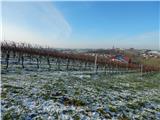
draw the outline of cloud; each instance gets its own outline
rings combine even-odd
[[[52,2],[2,2],[2,31],[3,33],[2,40],[9,40],[25,42],[34,43],[42,45],[47,45],[57,47],[61,47],[56,45],[64,42],[70,37],[72,30],[70,26],[58,9],[56,9],[56,8]]]

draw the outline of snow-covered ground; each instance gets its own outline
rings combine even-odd
[[[2,119],[7,120],[11,119],[20,120],[61,120],[93,120],[118,119],[122,120],[133,119],[141,120],[146,119],[160,119],[160,73],[144,76],[142,79],[139,74],[132,73],[128,74],[118,75],[103,75],[105,74],[95,75],[86,74],[84,73],[78,74],[78,72],[68,72],[40,71],[36,71],[16,70],[13,72],[4,72],[1,76],[2,85],[1,102],[1,107]]]

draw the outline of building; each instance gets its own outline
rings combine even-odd
[[[111,61],[116,61],[126,63],[131,63],[131,59],[129,57],[125,56],[118,54],[120,55],[116,55],[111,58]]]

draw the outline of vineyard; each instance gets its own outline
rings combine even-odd
[[[108,58],[104,56],[100,56],[94,55],[95,56],[89,55],[87,55],[83,53],[76,53],[78,54],[72,53],[65,53],[58,51],[55,49],[48,48],[44,48],[40,46],[33,46],[29,44],[9,42],[2,42],[1,45],[2,59],[1,63],[2,65],[6,64],[5,65],[6,70],[9,66],[9,64],[14,65],[21,65],[22,68],[27,68],[25,69],[31,68],[35,68],[35,66],[38,70],[40,67],[44,67],[50,70],[52,69],[60,71],[77,70],[75,71],[84,70],[94,71],[96,72],[99,70],[106,72],[106,71],[113,72],[129,71],[136,72],[149,73],[157,71],[160,71],[160,67],[154,67],[145,65],[128,63],[124,63],[113,61],[112,61]],[[3,65],[2,68],[4,67]]]
[[[7,120],[111,120],[109,119],[118,120],[156,119],[155,120],[160,119],[160,78],[159,67],[154,67],[140,64],[126,63],[111,61],[107,56],[101,56],[97,54],[91,55],[84,53],[65,53],[55,49],[47,47],[35,46],[29,44],[9,42],[3,42],[1,44],[1,96],[1,109],[2,119]]]

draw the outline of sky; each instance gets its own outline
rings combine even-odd
[[[7,40],[19,42],[24,42],[32,44],[36,44],[44,46],[48,46],[56,48],[112,48],[113,46],[119,48],[127,48],[150,49],[160,49],[160,33],[159,29],[160,7],[160,2],[153,2],[137,1],[131,2],[127,1],[123,2],[100,1],[102,2],[90,1],[89,2],[83,1],[79,2],[75,1],[65,2],[60,2],[50,1],[46,2],[42,1],[36,2],[4,2],[4,0],[1,4],[1,17],[0,21],[2,26],[1,42],[3,40]]]

